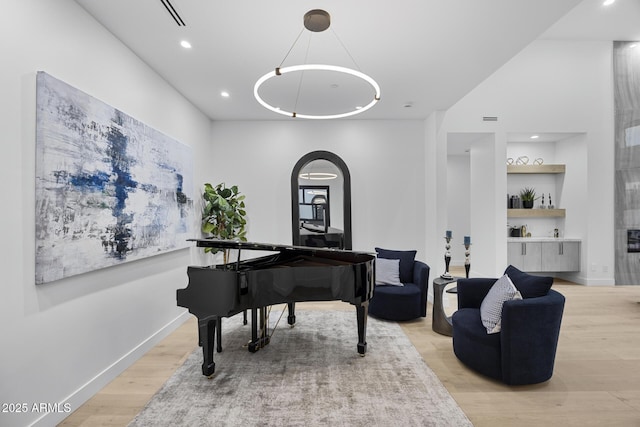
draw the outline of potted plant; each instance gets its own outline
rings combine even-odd
[[[240,193],[237,186],[227,188],[223,182],[214,187],[210,183],[204,184],[202,222],[201,228],[202,232],[216,239],[247,241],[245,227],[246,225],[245,196]],[[223,252],[224,265],[228,263],[229,253],[230,249],[225,249]],[[205,248],[205,252],[217,253],[219,250],[212,248]]]
[[[520,197],[522,202],[523,208],[527,209],[531,209],[534,205],[534,201],[537,199],[535,189],[533,188],[525,187],[524,189],[520,191]]]

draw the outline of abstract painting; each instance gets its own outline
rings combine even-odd
[[[71,276],[187,247],[186,239],[193,236],[193,154],[190,148],[95,98],[43,72],[38,72],[36,91],[36,238],[35,283],[42,284]]]

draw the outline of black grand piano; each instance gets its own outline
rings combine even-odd
[[[213,351],[217,336],[217,350],[221,351],[221,319],[251,310],[251,339],[248,348],[253,353],[270,342],[264,327],[266,307],[277,304],[288,303],[288,324],[295,325],[295,301],[323,301],[340,300],[353,304],[356,308],[358,336],[357,352],[363,356],[366,351],[366,330],[368,302],[373,295],[374,282],[373,273],[374,254],[313,247],[279,245],[206,239],[193,239],[198,247],[238,250],[237,262],[213,266],[189,266],[187,271],[189,282],[186,288],[177,290],[177,305],[186,308],[198,318],[199,342],[203,349],[204,359],[202,369],[203,375],[210,376],[215,370]],[[275,252],[275,254],[249,259],[241,260],[241,250],[251,250]]]

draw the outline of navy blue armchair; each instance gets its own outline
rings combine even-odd
[[[377,248],[378,258],[400,259],[400,268],[399,277],[404,286],[384,285],[375,285],[374,294],[369,303],[369,314],[375,317],[388,320],[401,321],[411,320],[420,317],[427,317],[427,296],[430,268],[426,263],[414,260],[415,251],[394,251]]]
[[[490,335],[481,320],[480,309],[483,300],[496,280],[483,278],[461,279],[457,281],[458,310],[452,315],[453,335],[453,349],[457,358],[467,366],[484,375],[498,380],[510,385],[534,384],[546,381],[552,376],[565,300],[564,296],[556,291],[550,289],[552,278],[527,275],[510,266],[507,272],[513,283],[522,295],[523,299],[506,301],[502,307],[501,331]],[[537,287],[542,281],[547,281],[542,287]]]

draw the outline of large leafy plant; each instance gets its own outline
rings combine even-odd
[[[245,196],[240,193],[237,186],[227,188],[223,182],[214,187],[207,182],[204,186],[203,201],[202,224],[201,229],[203,233],[207,234],[216,239],[247,241],[246,236],[246,225]],[[229,250],[223,250],[224,264],[228,263]],[[205,248],[206,252],[216,253],[218,250],[210,248]]]

